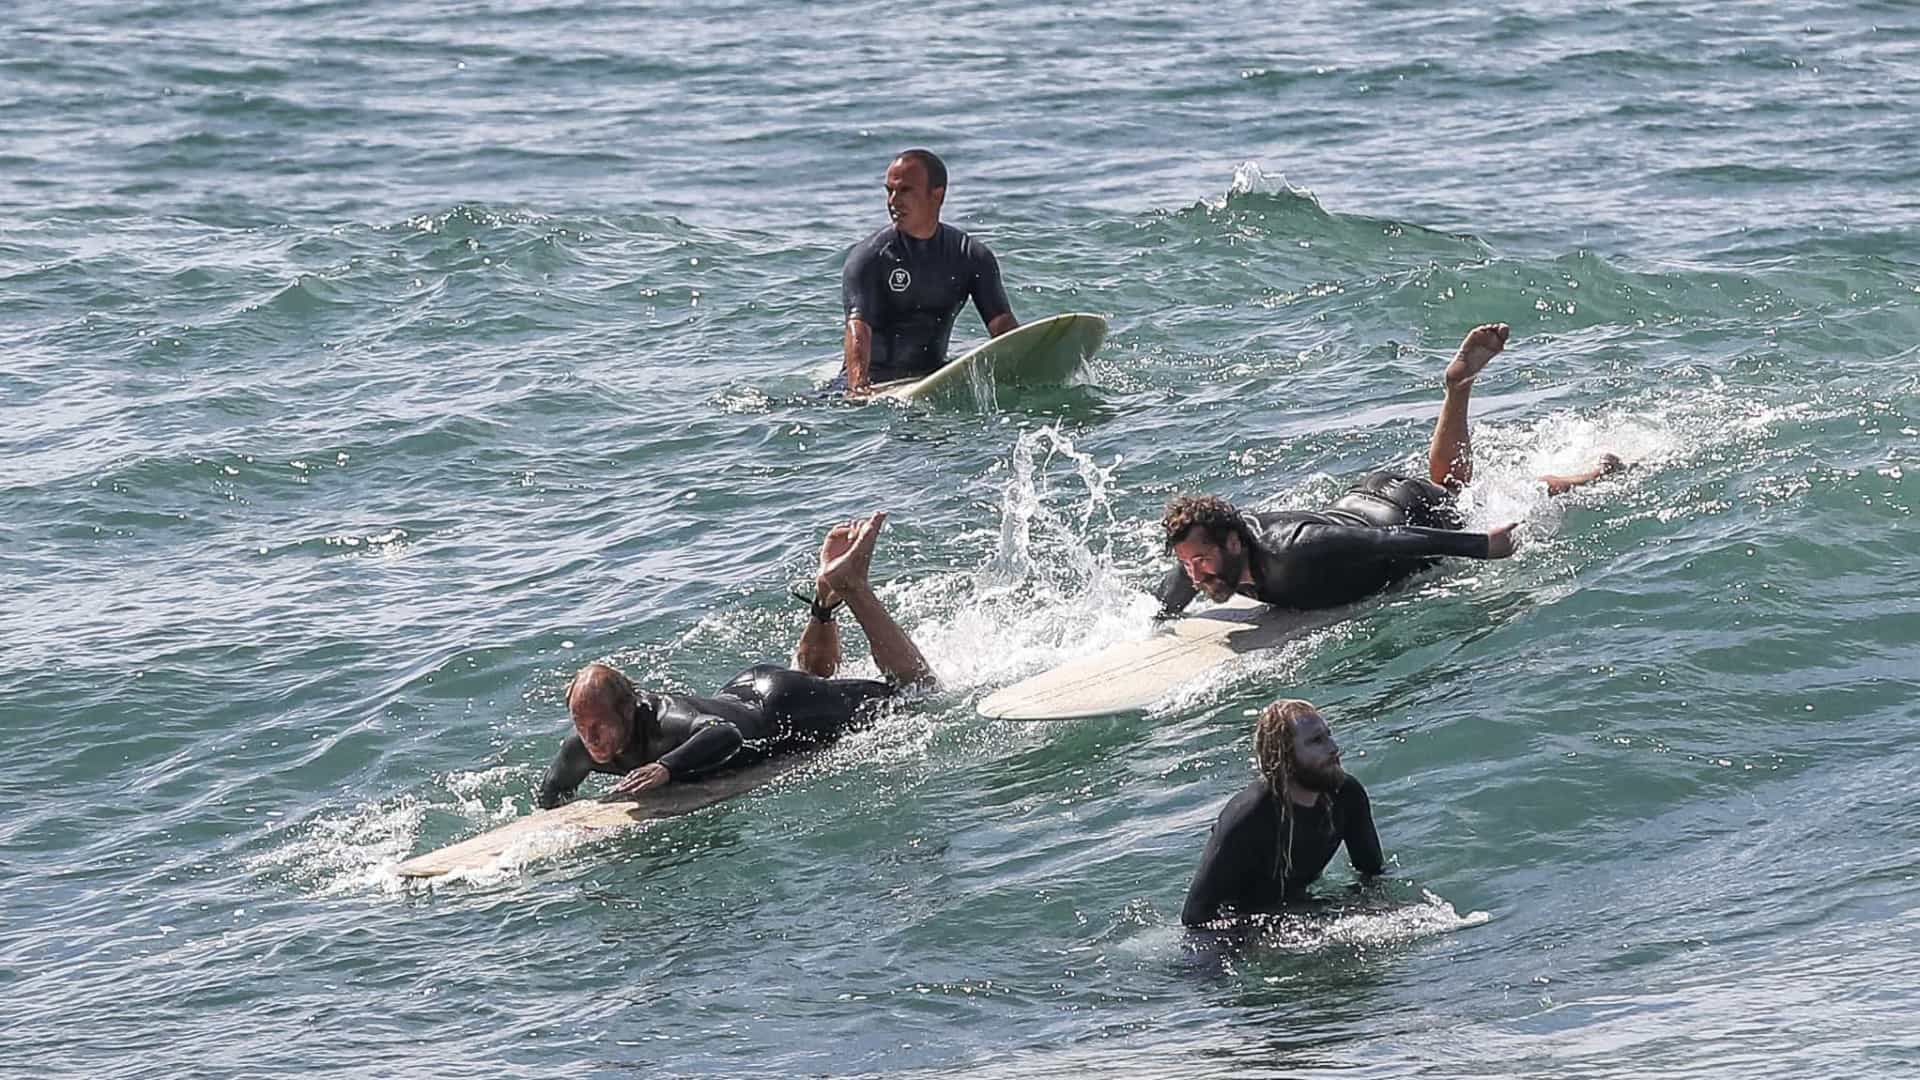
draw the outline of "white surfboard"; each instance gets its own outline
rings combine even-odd
[[[683,815],[754,790],[816,759],[817,753],[801,752],[775,757],[746,768],[687,783],[674,783],[634,796],[611,796],[579,799],[556,808],[539,811],[469,839],[404,861],[395,870],[404,878],[432,878],[456,872],[482,871],[499,866],[511,851],[536,846],[542,839],[585,838],[655,819]]]
[[[1067,313],[1036,320],[975,347],[922,378],[876,384],[873,399],[983,407],[995,404],[999,387],[1064,386],[1104,342],[1108,322],[1103,316],[1087,313]]]
[[[1347,617],[1350,607],[1313,611],[1278,610],[1238,595],[1219,607],[1169,624],[1143,640],[1124,642],[1001,689],[975,706],[982,717],[1015,720],[1063,720],[1143,710],[1182,683],[1239,656],[1276,647]]]

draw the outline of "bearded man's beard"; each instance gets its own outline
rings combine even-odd
[[[1206,577],[1196,586],[1214,602],[1224,602],[1232,597],[1246,569],[1248,556],[1243,552],[1236,555],[1222,551],[1221,574]]]

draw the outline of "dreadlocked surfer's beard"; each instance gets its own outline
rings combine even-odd
[[[1339,788],[1346,778],[1345,770],[1337,763],[1323,768],[1312,768],[1294,759],[1291,763],[1292,767],[1291,779],[1294,784],[1311,791],[1324,794],[1330,794]]]

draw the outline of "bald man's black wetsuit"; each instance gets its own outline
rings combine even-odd
[[[1262,777],[1232,798],[1217,819],[1182,910],[1182,922],[1191,927],[1218,919],[1224,907],[1245,914],[1276,911],[1285,901],[1300,899],[1324,869],[1344,840],[1353,868],[1367,876],[1382,874],[1384,862],[1367,795],[1360,782],[1348,775],[1338,789],[1312,807],[1293,806],[1290,822],[1281,815],[1281,800]],[[1290,859],[1283,864],[1283,844],[1290,846]]]
[[[931,238],[919,240],[889,224],[850,251],[843,270],[842,293],[847,317],[861,319],[871,329],[870,380],[875,383],[929,374],[945,363],[952,326],[961,307],[971,298],[985,326],[1011,311],[996,258],[986,246],[955,227],[942,223]]]
[[[541,808],[556,806],[572,798],[580,782],[592,771],[620,776],[654,761],[668,768],[671,783],[692,780],[714,772],[745,766],[786,750],[831,739],[850,728],[862,706],[895,693],[891,684],[871,680],[826,679],[768,663],[745,670],[711,697],[639,692],[634,731],[622,753],[607,763],[594,761],[577,732],[566,737],[535,799]]]
[[[1324,511],[1284,511],[1244,514],[1254,548],[1247,561],[1254,582],[1240,585],[1236,591],[1282,608],[1307,609],[1335,607],[1362,598],[1431,565],[1435,557],[1452,556],[1484,559],[1489,557],[1488,535],[1458,531],[1461,523],[1448,492],[1437,484],[1384,472],[1374,472]],[[1155,591],[1169,617],[1185,609],[1198,592],[1182,567],[1175,564]]]

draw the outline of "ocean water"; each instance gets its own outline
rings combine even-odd
[[[0,39],[0,732],[0,1072],[84,1076],[990,1075],[995,1076],[1896,1076],[1920,1069],[1920,825],[1914,816],[1920,411],[1920,13],[1911,4],[1531,4],[1443,9],[1406,3],[1020,5],[161,2],[18,2]],[[1420,462],[1444,361],[1468,326],[1504,319],[1515,340],[1476,385],[1474,522],[1526,521],[1516,559],[1444,566],[1305,640],[1182,686],[1147,714],[1042,726],[978,720],[978,698],[1054,663],[1148,631],[1157,509],[1176,490],[1211,490],[1254,506],[1312,506],[1361,470]],[[828,523],[887,508],[882,589],[945,683],[766,791],[614,838],[543,846],[462,881],[406,886],[396,862],[518,816],[566,727],[560,687],[580,663],[607,658],[656,687],[702,690],[789,648],[803,617],[788,599]],[[896,150],[934,146],[953,169],[946,216],[997,251],[1019,315],[1102,311],[1112,333],[1086,384],[963,412],[848,406],[816,396],[809,373],[837,351],[841,255],[884,220],[880,175]],[[1341,859],[1318,887],[1329,902],[1225,943],[1186,935],[1176,916],[1213,815],[1248,778],[1250,713],[1279,695],[1319,702],[1371,793],[1391,867],[1382,897],[1355,899]],[[1529,481],[1612,450],[1637,467],[1550,504]]]

